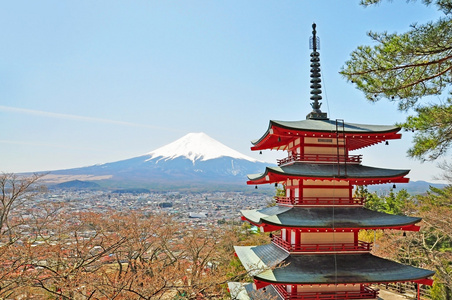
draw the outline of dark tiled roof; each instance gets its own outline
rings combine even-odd
[[[269,281],[291,283],[346,283],[373,282],[388,282],[407,281],[426,278],[434,275],[434,272],[427,270],[404,265],[368,254],[350,254],[348,255],[305,255],[291,256],[281,263],[286,267],[277,268],[265,272],[256,276],[257,280],[260,278],[265,281]]]
[[[251,180],[257,180],[263,178],[269,173],[275,173],[289,176],[293,176],[309,178],[332,178],[339,177],[338,175],[344,176],[346,174],[346,178],[388,178],[406,176],[409,172],[409,170],[401,169],[392,169],[378,168],[354,164],[350,164],[346,166],[346,172],[344,164],[322,164],[300,163],[293,163],[295,164],[279,167],[266,167],[265,173],[257,174],[251,174],[247,176]]]
[[[306,119],[308,120],[294,121],[286,121],[270,120],[268,128],[265,134],[260,138],[250,142],[255,145],[261,142],[264,138],[269,136],[270,129],[274,126],[291,130],[307,132],[316,132],[335,133],[338,128],[342,133],[342,123],[339,123],[340,127],[336,128],[336,120],[316,120]],[[344,123],[344,134],[356,134],[360,135],[365,134],[376,134],[395,133],[399,131],[400,127],[389,125],[370,125],[364,124]]]
[[[276,300],[284,300],[275,289],[272,285],[267,286],[256,291],[251,283],[247,285],[245,285],[245,289],[248,294],[249,298],[253,300],[263,300],[267,299]]]
[[[242,215],[255,224],[268,224],[282,226],[305,228],[369,228],[392,227],[406,226],[415,224],[421,221],[421,218],[387,214],[374,211],[361,207],[295,207],[275,206],[258,210],[242,210]]]
[[[261,258],[262,262],[266,265],[272,265],[272,266],[277,264],[281,261],[288,257],[288,252],[285,251],[273,244],[269,244],[267,245],[261,245],[263,246],[253,248],[253,252],[259,257]]]
[[[367,254],[343,254],[319,255],[315,254],[293,255],[289,255],[284,259],[271,265],[267,265],[262,271],[254,275],[255,279],[273,283],[302,284],[324,284],[347,283],[367,283],[388,282],[409,281],[426,278],[435,275],[432,271],[404,265],[366,253]],[[251,253],[262,264],[270,259],[263,257],[269,253],[267,251],[261,252],[259,248],[265,246],[258,246],[254,247],[242,247],[241,251],[237,252],[239,258],[244,266],[252,264],[259,264],[255,260],[251,262],[247,260]]]
[[[270,126],[273,124],[278,125],[281,127],[298,130],[307,131],[336,132],[336,120],[309,120],[293,121],[286,121],[270,120]],[[397,126],[389,125],[370,125],[366,124],[344,123],[344,131],[347,133],[355,133],[359,134],[372,133],[380,133],[398,131],[401,129]],[[340,127],[339,129],[342,131],[342,125],[343,124],[339,123]]]
[[[274,266],[288,257],[289,253],[285,251],[273,244],[269,244],[258,247],[246,246],[235,246],[234,248],[237,255],[240,259],[243,265],[252,277],[253,276],[260,273],[268,268],[268,266]]]

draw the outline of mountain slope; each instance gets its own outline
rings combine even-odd
[[[54,178],[59,176],[60,180],[70,175],[72,181],[77,176],[95,178],[104,178],[96,182],[106,187],[121,188],[140,187],[144,188],[163,189],[194,187],[201,189],[207,189],[236,186],[246,187],[246,174],[262,172],[268,164],[249,157],[222,144],[203,133],[191,133],[167,145],[150,152],[144,155],[124,160],[86,167],[64,170],[52,171],[51,174]]]

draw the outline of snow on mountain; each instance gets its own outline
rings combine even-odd
[[[253,162],[259,162],[258,160],[254,159],[228,147],[216,140],[201,132],[202,133],[190,133],[175,141],[162,147],[145,154],[151,157],[148,160],[159,158],[158,160],[171,160],[180,157],[184,157],[190,160],[194,163],[199,160],[201,161],[205,161],[222,157],[230,157],[238,159],[241,159]]]

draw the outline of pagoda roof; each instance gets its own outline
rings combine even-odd
[[[283,128],[303,130],[304,131],[330,132],[334,132],[336,129],[336,120],[320,120],[306,119],[308,120],[292,121],[286,121],[270,120],[270,124],[274,124],[279,126]],[[344,129],[345,133],[353,133],[357,134],[366,133],[387,133],[400,130],[400,127],[395,126],[391,125],[374,125],[364,124],[348,123],[344,122]]]
[[[391,182],[409,182],[408,178],[403,177],[408,174],[410,170],[402,169],[391,169],[370,167],[357,164],[328,164],[322,164],[302,163],[298,162],[290,165],[275,167],[266,167],[265,173],[257,174],[252,174],[248,175],[248,184],[261,184],[278,182],[290,179],[328,179],[347,180],[355,184],[375,184]]]
[[[240,300],[247,300],[262,299],[265,295],[265,299],[280,300],[285,300],[281,296],[271,284],[263,289],[257,290],[256,291],[252,283],[228,282],[228,288],[231,295],[231,299]]]
[[[246,286],[251,285],[253,285],[249,283],[245,284],[240,282],[228,282],[228,289],[231,295],[231,299],[246,300],[250,300],[251,298],[249,297],[247,288],[249,289],[251,288]]]
[[[377,257],[369,253],[361,254],[348,254],[328,255],[314,254],[292,255],[287,254],[286,257],[278,253],[282,250],[275,245],[269,244],[261,246],[248,246],[234,247],[237,255],[247,271],[252,272],[255,280],[271,283],[298,284],[335,284],[358,283],[377,283],[392,282],[413,281],[427,278],[434,275],[433,271],[400,264],[396,262]],[[256,265],[265,266],[260,268],[259,273],[255,267]]]
[[[365,124],[345,123],[339,122],[336,128],[336,120],[330,120],[308,119],[299,121],[284,121],[270,120],[268,129],[261,138],[251,141],[253,145],[252,150],[272,149],[281,150],[286,150],[289,143],[295,139],[301,137],[335,137],[337,132],[341,138],[343,133],[347,139],[347,145],[349,150],[353,150],[369,146],[386,140],[395,139],[400,139],[402,135],[397,133],[401,127],[390,125],[371,125]]]
[[[421,221],[421,218],[389,214],[375,211],[362,207],[334,207],[330,206],[320,207],[308,207],[296,206],[292,207],[284,206],[274,206],[256,210],[242,210],[241,212],[244,218],[253,224],[260,226],[268,226],[270,230],[265,231],[276,230],[280,228],[290,227],[316,229],[324,228],[340,230],[341,229],[393,229],[416,230],[412,227],[417,223]]]

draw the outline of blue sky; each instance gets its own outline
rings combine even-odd
[[[3,129],[0,138],[0,172],[42,171],[77,167],[120,160],[141,155],[175,140],[190,132],[203,132],[240,152],[270,162],[285,154],[267,151],[261,156],[250,151],[250,140],[258,138],[265,132],[269,120],[301,120],[309,111],[309,40],[312,22],[316,22],[319,36],[323,91],[323,108],[331,119],[345,119],[348,123],[391,124],[404,120],[405,114],[398,112],[394,104],[384,101],[374,104],[366,102],[362,94],[337,73],[357,45],[372,43],[365,33],[369,31],[403,32],[409,29],[409,25],[437,19],[442,14],[433,7],[426,7],[420,3],[390,2],[367,8],[359,6],[359,0],[279,1],[225,1],[24,1],[2,1],[0,9],[0,120]],[[432,163],[421,164],[406,157],[406,151],[411,142],[411,135],[404,133],[402,140],[391,142],[389,146],[379,145],[355,152],[364,155],[364,163],[375,166],[410,169],[412,180],[430,180],[438,170]]]

